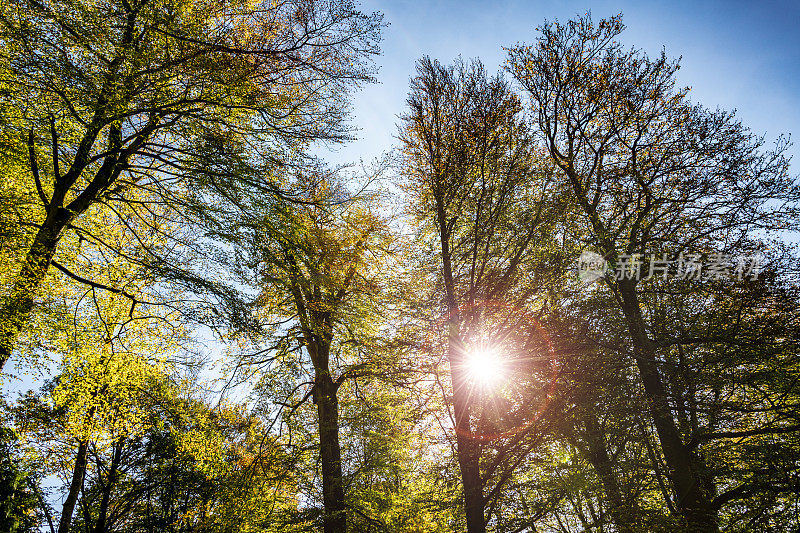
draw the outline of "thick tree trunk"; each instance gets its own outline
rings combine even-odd
[[[117,444],[113,447],[113,455],[107,479],[103,487],[102,497],[98,514],[98,518],[94,529],[94,533],[107,533],[107,515],[110,502],[111,493],[118,477],[118,471],[121,460],[124,444],[124,440],[120,439]]]
[[[78,448],[72,477],[68,493],[63,505],[59,524],[58,533],[68,533],[69,531],[75,506],[81,489],[87,466],[88,452],[88,441],[81,441]]]
[[[52,209],[37,233],[11,289],[0,306],[0,372],[11,355],[18,337],[29,317],[33,306],[35,295],[45,276],[55,254],[58,242],[61,237],[63,230],[69,222],[70,218],[69,214],[63,209]]]
[[[602,429],[598,423],[593,413],[586,413],[583,418],[586,432],[587,456],[589,461],[600,479],[608,503],[610,516],[620,533],[630,533],[634,532],[635,509],[626,504],[622,496],[613,467],[612,461],[608,454]]]
[[[470,404],[470,384],[467,376],[460,363],[463,356],[460,352],[460,340],[451,336],[449,340],[449,349],[453,395],[457,452],[461,474],[464,493],[464,504],[467,527],[467,533],[485,533],[486,529],[484,510],[483,484],[480,472],[480,447],[472,432],[470,422],[471,413]]]
[[[704,488],[712,485],[702,478],[696,467],[697,461],[692,452],[683,442],[669,405],[668,395],[658,368],[656,360],[655,347],[647,334],[633,280],[622,280],[620,284],[620,292],[623,302],[623,309],[632,338],[636,362],[650,406],[651,414],[675,491],[679,509],[686,522],[686,531],[694,533],[719,532],[717,513],[713,505],[713,495],[707,494]]]
[[[346,533],[347,522],[339,436],[337,386],[326,369],[317,369],[315,378],[314,393],[314,399],[317,406],[322,472],[324,515],[324,533]]]
[[[465,513],[468,533],[485,533],[486,529],[484,510],[483,486],[480,474],[479,460],[480,456],[479,448],[473,437],[469,433],[469,424],[456,424],[456,437],[457,451],[464,492],[464,499]],[[459,409],[458,405],[461,401],[455,400],[455,412],[457,418],[460,410],[463,414],[463,408]]]

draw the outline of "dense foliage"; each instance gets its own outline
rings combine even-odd
[[[491,75],[477,59],[448,64],[423,56],[412,76],[394,154],[363,168],[329,168],[318,146],[349,140],[348,108],[354,87],[373,80],[383,19],[346,1],[12,0],[0,6],[0,369],[7,386],[29,389],[0,404],[0,530],[105,533],[185,532],[509,532],[792,531],[800,527],[800,301],[789,234],[800,221],[800,183],[791,173],[784,138],[770,146],[729,112],[694,104],[676,83],[677,62],[620,46],[621,16],[593,23],[589,16],[541,25],[536,43],[509,48],[505,72]]]

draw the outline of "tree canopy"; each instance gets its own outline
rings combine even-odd
[[[65,533],[318,532],[330,533],[794,531],[800,523],[800,316],[792,233],[799,223],[800,181],[791,172],[788,137],[769,143],[730,112],[692,101],[677,81],[679,61],[621,45],[622,17],[543,22],[533,43],[510,46],[503,71],[491,74],[479,59],[419,59],[411,76],[393,152],[362,165],[331,165],[324,149],[355,138],[349,111],[358,86],[379,80],[374,63],[385,23],[349,1],[13,0],[0,7],[0,379],[15,380],[15,371],[40,376],[36,387],[0,401],[0,526],[4,531]]]

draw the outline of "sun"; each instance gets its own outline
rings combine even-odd
[[[481,347],[467,353],[466,362],[467,371],[473,383],[489,387],[495,386],[503,380],[506,374],[504,362],[498,349],[486,347]]]

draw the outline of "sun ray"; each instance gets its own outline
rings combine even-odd
[[[498,349],[490,347],[481,347],[467,353],[465,364],[473,385],[485,388],[494,388],[502,382],[506,375],[506,371],[504,361]]]

